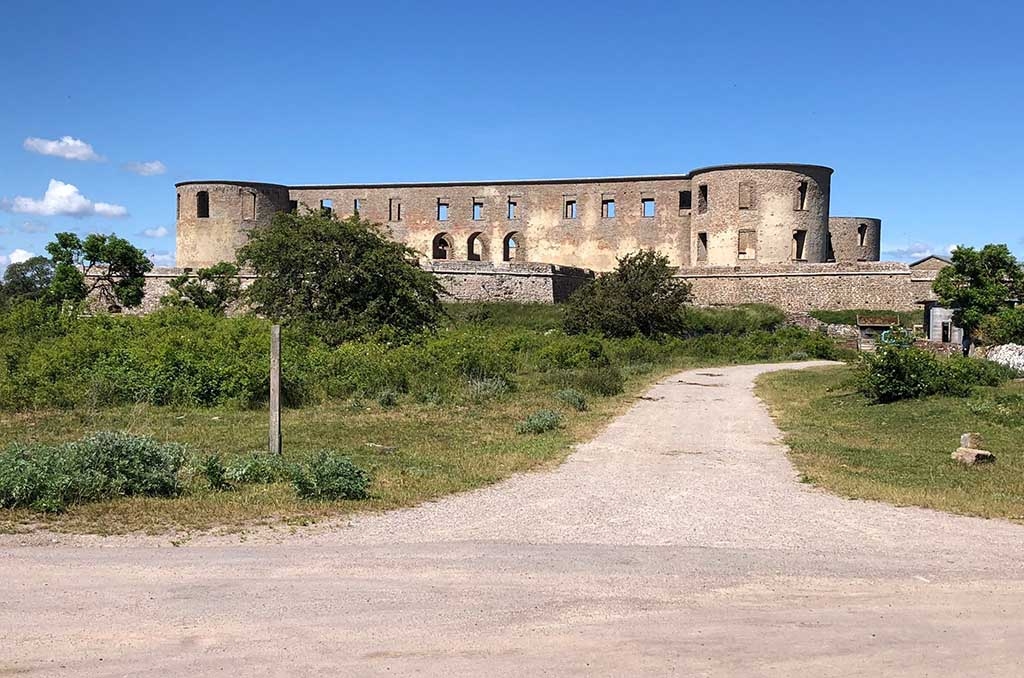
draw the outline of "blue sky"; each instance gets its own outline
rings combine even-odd
[[[180,2],[49,2],[5,0],[0,33],[3,93],[0,120],[0,264],[42,250],[55,231],[116,232],[148,250],[161,265],[174,261],[174,181],[205,178],[249,179],[285,183],[513,178],[678,173],[705,165],[738,162],[807,162],[833,166],[832,214],[882,217],[884,257],[907,260],[960,243],[1005,242],[1024,256],[1024,232],[1018,201],[1024,187],[1024,8],[1012,2],[941,3],[677,2],[360,3]]]

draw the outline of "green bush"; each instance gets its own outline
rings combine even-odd
[[[537,355],[538,367],[543,371],[558,369],[570,369],[607,366],[610,362],[601,340],[596,337],[583,335],[559,337],[540,350]]]
[[[242,484],[270,484],[290,480],[292,476],[292,466],[280,456],[257,452],[253,452],[248,455],[233,460],[226,469],[225,476],[229,482]]]
[[[538,410],[527,417],[516,425],[516,432],[519,434],[539,434],[556,429],[561,425],[562,417],[559,413],[551,410]]]
[[[856,381],[859,390],[876,402],[886,403],[938,394],[961,397],[969,396],[976,386],[998,386],[1014,376],[1015,372],[1011,369],[994,363],[960,356],[946,359],[941,359],[923,349],[912,347],[885,346],[879,349],[876,353],[863,355],[858,370]]]
[[[572,388],[594,396],[612,396],[623,392],[625,379],[621,369],[614,367],[603,367],[601,368],[590,368],[575,370],[563,370],[553,371],[544,376],[546,382],[560,388]]]
[[[560,401],[572,407],[578,411],[584,411],[588,409],[588,406],[585,395],[578,390],[569,388],[571,389],[563,389],[555,393],[555,398]]]
[[[223,491],[231,488],[231,484],[227,477],[227,470],[220,456],[216,454],[210,454],[204,456],[199,462],[199,470],[211,489],[217,491]]]
[[[7,508],[27,507],[38,511],[59,512],[72,505],[124,496],[168,497],[177,495],[181,489],[178,475],[184,460],[184,449],[178,445],[157,442],[151,438],[113,432],[101,432],[86,437],[78,441],[59,445],[12,445],[0,453],[0,507]]]
[[[323,450],[318,453],[306,464],[297,466],[293,478],[293,485],[299,497],[308,500],[355,500],[367,498],[370,477],[368,473],[354,464],[348,457],[329,450]]]
[[[1018,344],[1024,344],[1024,306],[1019,306],[1015,308],[1005,309],[993,315],[989,316],[982,322],[979,334],[986,344],[999,345],[1011,343]]]
[[[500,397],[514,390],[514,384],[504,378],[493,378],[473,379],[468,382],[466,388],[466,394],[469,400],[473,402],[483,402]]]

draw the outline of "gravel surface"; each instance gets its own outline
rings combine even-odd
[[[638,675],[1023,675],[1024,666],[1024,526],[838,498],[800,483],[777,440],[779,432],[751,390],[754,378],[766,371],[821,363],[694,370],[664,379],[629,411],[555,470],[520,475],[499,484],[413,508],[285,534],[280,529],[243,537],[199,537],[178,548],[156,538],[64,537],[44,534],[0,537],[0,674],[57,675]]]

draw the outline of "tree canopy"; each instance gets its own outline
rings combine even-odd
[[[46,248],[55,265],[54,275],[50,288],[51,295],[55,300],[77,302],[85,299],[95,292],[105,304],[127,307],[139,306],[143,298],[145,282],[144,274],[152,270],[153,265],[142,250],[134,246],[128,241],[115,235],[90,234],[83,239],[74,233],[62,232]]]
[[[434,276],[417,265],[415,251],[384,236],[378,225],[354,215],[345,219],[312,211],[275,214],[270,224],[252,229],[247,243],[238,252],[238,263],[254,271],[256,279],[246,291],[246,297],[255,311],[275,320],[285,320],[332,343],[375,335],[401,340],[423,330],[435,327],[444,312],[438,296],[443,292]]]
[[[47,295],[54,276],[54,266],[51,260],[42,256],[35,256],[23,262],[14,263],[9,265],[4,273],[2,285],[0,285],[0,305],[17,303],[28,300],[41,300]]]
[[[951,254],[952,265],[942,269],[932,286],[942,304],[953,309],[953,322],[964,329],[965,336],[965,348],[971,342],[975,332],[989,316],[1009,307],[1014,301],[1019,300],[1024,289],[1024,270],[1005,244],[987,244],[979,250],[969,247],[957,247]]]
[[[684,323],[685,305],[690,301],[690,287],[685,282],[675,279],[667,257],[653,250],[641,250],[619,258],[615,271],[600,275],[596,280],[576,291],[568,300],[565,319],[565,328],[568,333],[598,332],[608,337],[651,336],[676,333]]]
[[[161,298],[161,305],[194,308],[210,312],[216,315],[223,315],[230,305],[238,301],[241,295],[238,265],[228,262],[220,262],[211,267],[198,269],[194,276],[186,273],[169,281],[170,292]]]

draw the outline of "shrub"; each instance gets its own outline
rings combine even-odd
[[[856,380],[859,390],[876,402],[885,403],[937,394],[965,397],[972,393],[975,386],[998,386],[1014,376],[1015,372],[1009,368],[985,361],[960,356],[943,360],[924,350],[914,347],[887,346],[879,349],[875,354],[867,354],[862,357]]]
[[[993,315],[989,316],[982,322],[979,334],[986,344],[999,345],[1012,343],[1017,344],[1024,344],[1024,305],[1015,308],[1005,309]]]
[[[398,396],[396,392],[392,390],[386,390],[377,395],[377,402],[380,407],[386,409],[394,408],[398,402]]]
[[[687,284],[675,278],[667,257],[653,250],[641,250],[618,259],[616,270],[601,275],[595,281],[578,289],[569,299],[566,306],[564,328],[569,335],[596,332],[608,337],[652,336],[677,333],[681,325],[684,306],[690,300],[690,289]]]
[[[584,411],[588,409],[588,406],[585,395],[578,390],[569,388],[571,389],[563,389],[555,393],[556,399],[572,407],[578,411]]]
[[[220,456],[215,454],[211,454],[203,457],[199,463],[199,469],[211,489],[217,491],[227,490],[231,488],[231,484],[227,478],[227,470]]]
[[[371,478],[368,473],[354,464],[348,457],[329,450],[323,450],[318,453],[306,464],[297,467],[293,479],[293,485],[299,497],[308,500],[351,500],[366,499]]]
[[[468,399],[474,402],[481,402],[502,396],[508,393],[514,389],[514,385],[506,379],[500,378],[485,378],[483,379],[473,379],[468,382],[466,389]]]
[[[71,505],[124,496],[170,497],[180,493],[179,473],[184,459],[184,449],[178,445],[157,442],[151,438],[112,432],[101,432],[86,437],[78,441],[59,445],[13,445],[0,453],[0,507],[9,508],[25,507],[48,512],[59,512]]]
[[[555,369],[570,369],[590,367],[601,367],[609,365],[609,359],[605,352],[603,342],[595,336],[570,336],[557,338],[539,351],[537,357],[539,368],[545,371]]]
[[[226,479],[231,482],[246,484],[269,484],[289,480],[292,475],[292,467],[280,456],[257,452],[253,452],[248,455],[236,459],[228,465],[225,474]]]
[[[553,430],[561,426],[562,418],[560,414],[551,410],[538,410],[527,417],[516,425],[516,432],[519,434],[538,434]]]

